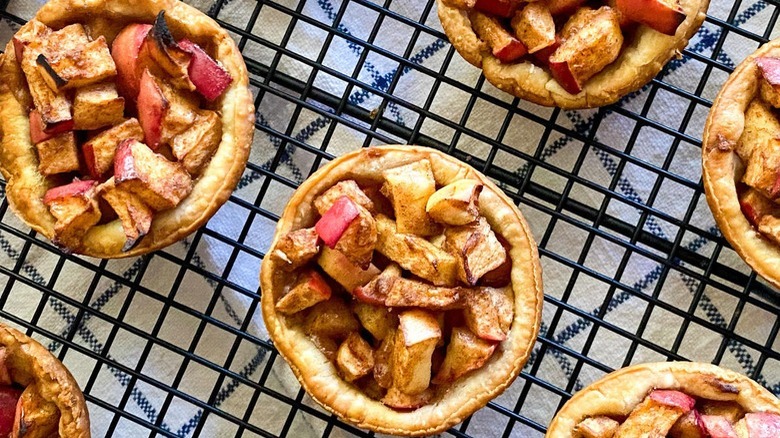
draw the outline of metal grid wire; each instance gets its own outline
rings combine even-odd
[[[0,317],[45,342],[68,366],[89,364],[77,377],[89,403],[96,435],[114,436],[234,436],[370,436],[320,409],[300,388],[282,388],[270,383],[270,375],[289,372],[263,332],[253,329],[259,320],[257,271],[271,236],[252,235],[257,221],[273,225],[292,190],[312,171],[342,152],[344,138],[361,138],[353,147],[399,142],[433,147],[464,160],[497,181],[524,212],[539,243],[546,283],[544,326],[532,358],[513,388],[447,434],[463,437],[487,434],[474,424],[492,422],[502,436],[541,436],[556,410],[584,383],[612,370],[642,360],[696,359],[716,363],[732,362],[778,394],[780,356],[774,343],[780,323],[779,297],[741,263],[710,222],[697,166],[702,123],[718,88],[740,59],[727,50],[731,45],[749,48],[743,56],[773,36],[779,8],[769,2],[725,1],[710,15],[691,46],[646,88],[605,109],[576,112],[540,108],[498,92],[459,58],[440,29],[434,0],[422,6],[415,0],[289,0],[221,0],[193,2],[231,32],[245,56],[258,109],[255,148],[241,187],[228,203],[235,227],[233,234],[209,225],[177,247],[122,264],[64,255],[16,221],[5,200],[0,207],[0,246],[9,260],[1,265]],[[0,1],[0,17],[14,30],[27,19],[8,0]],[[246,306],[226,319],[217,312],[227,291],[245,299]],[[213,289],[201,303],[187,299],[192,275]],[[188,376],[196,367],[212,377],[205,391],[189,389]],[[204,263],[199,252],[206,242],[224,248],[220,263]],[[173,357],[167,376],[147,372],[144,364],[160,357]],[[216,329],[225,341],[216,357],[200,340]],[[675,323],[672,337],[653,335],[659,313]],[[639,303],[639,317],[614,316],[616,307],[629,299]],[[487,133],[476,120],[484,113],[502,114],[496,129]],[[248,373],[235,358],[245,348],[258,351]],[[347,69],[332,59],[338,45],[354,53]],[[666,144],[663,155],[644,154],[643,144],[663,138]],[[639,197],[629,185],[632,172],[642,173],[648,182]],[[755,337],[748,328],[756,311],[770,329]],[[53,310],[65,319],[65,329],[48,327],[43,318]],[[304,51],[296,41],[303,32],[318,36],[317,44]],[[123,390],[109,395],[101,391],[107,378],[119,381]],[[577,152],[557,162],[554,155],[567,144],[575,144]],[[593,156],[608,170],[606,180],[594,177]],[[140,326],[134,318],[139,311],[156,315],[151,324]],[[660,201],[669,189],[677,193],[677,210]],[[389,32],[404,33],[407,45],[387,44]],[[190,323],[173,329],[165,324],[173,313]],[[651,267],[643,278],[632,278],[634,266],[643,263]],[[231,394],[240,399],[239,409],[227,409],[222,401]],[[138,348],[130,360],[123,354],[128,336]],[[614,255],[614,263],[595,263],[599,250]],[[20,299],[36,303],[32,312],[15,310]],[[179,421],[180,405],[190,406],[197,414]],[[689,355],[688,346],[706,341],[707,351]],[[162,289],[155,282],[162,271],[174,273]],[[673,71],[694,65],[694,73],[675,79]],[[32,262],[48,255],[54,261],[44,270]],[[675,289],[687,289],[683,304],[672,299]],[[304,433],[297,427],[302,418],[314,425]],[[403,92],[410,76],[417,87],[414,93]],[[621,208],[633,211],[632,217],[615,214]],[[255,281],[237,280],[239,270]],[[715,300],[728,300],[728,306],[713,307]],[[354,32],[353,22],[361,22],[364,32]],[[450,96],[449,105],[440,105],[441,96]],[[70,277],[88,279],[73,286]],[[562,376],[546,371],[553,364]],[[762,16],[758,29],[750,20]],[[144,397],[157,394],[154,404]],[[517,136],[517,123],[526,128]]]

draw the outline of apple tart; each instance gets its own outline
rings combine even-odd
[[[766,389],[744,375],[709,364],[684,362],[640,364],[621,369],[608,375],[575,394],[556,415],[548,429],[546,438],[626,438],[630,437],[709,438],[775,438],[780,436],[780,401]]]
[[[437,0],[439,17],[443,28],[452,44],[465,60],[482,69],[486,79],[501,90],[538,104],[571,109],[604,106],[615,102],[625,95],[640,88],[653,78],[673,56],[677,57],[704,20],[710,0]]]
[[[88,412],[83,395],[73,377],[60,361],[36,341],[16,330],[0,323],[0,436],[13,438],[32,437],[41,437],[86,438],[90,437],[90,425]]]
[[[35,18],[22,27],[7,46],[0,71],[0,114],[3,135],[0,168],[7,182],[6,192],[10,205],[30,227],[49,238],[65,251],[106,258],[140,255],[170,245],[203,225],[229,197],[246,165],[254,129],[254,111],[246,67],[233,40],[214,21],[192,7],[175,0],[52,0],[41,8]]]
[[[503,391],[516,378],[527,359],[539,329],[543,297],[540,266],[536,246],[521,213],[499,188],[476,170],[436,150],[410,146],[383,146],[359,150],[332,161],[306,180],[293,195],[278,224],[273,244],[263,262],[261,277],[263,318],[273,341],[305,389],[326,408],[362,428],[399,435],[432,435],[455,425]]]
[[[780,180],[777,175],[780,168],[780,119],[777,112],[780,107],[780,42],[772,40],[746,59],[737,67],[723,86],[713,104],[705,127],[702,146],[703,168],[703,182],[707,200],[722,234],[747,264],[776,287],[780,287],[780,199]]]

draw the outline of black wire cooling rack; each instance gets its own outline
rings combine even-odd
[[[90,405],[94,436],[373,436],[342,422],[313,403],[298,386],[286,387],[272,383],[274,376],[290,372],[262,331],[257,274],[281,208],[302,179],[333,156],[361,146],[385,143],[419,144],[439,149],[467,162],[497,181],[525,214],[539,244],[546,284],[544,324],[531,360],[510,390],[448,433],[457,436],[542,436],[555,411],[578,389],[607,372],[638,361],[695,359],[735,367],[780,394],[780,356],[774,341],[780,325],[780,297],[741,262],[715,229],[701,187],[699,159],[703,120],[720,85],[743,57],[774,36],[778,7],[774,2],[713,0],[706,22],[684,53],[644,89],[607,108],[575,112],[538,107],[498,92],[456,54],[440,30],[434,0],[368,0],[190,1],[214,18],[234,36],[245,56],[258,111],[254,152],[239,189],[213,222],[180,245],[128,262],[110,262],[65,255],[19,223],[4,200],[0,209],[0,317],[47,344],[74,372]],[[32,1],[0,0],[0,15],[9,35],[30,17]],[[162,373],[146,369],[148,362],[169,363]],[[238,359],[247,348],[255,353],[248,362]],[[192,291],[201,288],[209,292],[190,299]],[[620,307],[632,302],[630,313]],[[201,384],[190,385],[194,374]]]

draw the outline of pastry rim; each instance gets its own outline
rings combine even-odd
[[[541,105],[566,109],[582,109],[608,105],[616,102],[624,96],[639,89],[655,77],[672,57],[679,56],[705,19],[710,0],[680,0],[681,5],[686,14],[686,19],[678,28],[674,36],[668,36],[643,25],[637,27],[633,44],[622,49],[618,59],[587,81],[580,93],[573,95],[564,90],[546,70],[528,61],[507,64],[503,64],[493,56],[487,44],[479,38],[473,30],[466,11],[445,4],[443,0],[437,0],[439,18],[446,35],[459,54],[469,63],[483,70],[484,77],[499,89],[515,96]]]
[[[129,251],[123,252],[125,237],[119,220],[93,227],[83,237],[80,247],[73,252],[99,258],[122,258],[142,255],[165,247],[180,240],[204,225],[229,198],[245,169],[253,139],[255,111],[252,95],[248,88],[248,73],[241,54],[232,38],[213,20],[196,9],[177,0],[138,0],[130,3],[126,0],[51,0],[38,11],[34,18],[55,28],[75,22],[86,23],[82,17],[117,18],[131,22],[152,22],[159,11],[164,9],[169,23],[178,26],[184,23],[189,37],[195,40],[209,40],[218,59],[233,77],[233,82],[223,96],[217,101],[223,127],[222,140],[208,165],[194,182],[193,191],[176,208],[155,214],[150,232]],[[54,236],[54,218],[42,201],[43,196],[49,186],[39,171],[36,150],[29,137],[29,120],[27,112],[14,96],[11,88],[21,71],[16,62],[12,42],[9,41],[0,73],[0,120],[3,136],[0,154],[0,170],[7,181],[6,192],[10,207],[28,226],[51,240]]]
[[[7,356],[6,360],[12,363],[19,361],[23,356],[23,366],[32,371],[32,378],[38,386],[40,396],[56,404],[60,412],[59,434],[64,438],[90,438],[90,427],[89,414],[83,394],[72,375],[63,364],[38,342],[15,329],[0,323],[0,345],[6,348]]]
[[[740,257],[757,273],[776,287],[780,289],[780,245],[773,243],[751,225],[741,210],[736,189],[736,170],[741,164],[736,152],[737,143],[744,129],[746,108],[758,94],[760,76],[754,61],[757,57],[766,56],[780,57],[780,41],[773,41],[766,44],[746,58],[732,73],[719,92],[711,108],[704,130],[702,145],[702,153],[703,183],[707,201],[720,231]]]
[[[559,411],[549,426],[546,438],[573,438],[572,429],[576,424],[587,416],[602,415],[626,415],[638,405],[652,389],[677,389],[691,395],[715,400],[713,387],[702,382],[701,376],[724,381],[739,388],[739,395],[734,400],[750,412],[772,412],[780,414],[780,401],[766,389],[745,375],[707,363],[685,362],[661,362],[633,365],[613,372],[576,393]]]
[[[367,396],[340,378],[335,367],[309,339],[301,329],[287,326],[276,313],[273,297],[279,293],[274,288],[275,258],[266,256],[261,270],[262,307],[265,324],[275,345],[307,392],[325,408],[359,427],[382,433],[416,436],[435,434],[457,424],[505,390],[519,374],[530,354],[540,327],[543,297],[541,267],[535,242],[522,215],[512,201],[491,181],[471,167],[438,151],[423,147],[393,145],[360,149],[333,160],[305,181],[294,194],[278,223],[269,255],[281,237],[291,230],[311,225],[300,219],[300,215],[314,216],[312,204],[314,198],[337,182],[364,171],[381,174],[382,169],[399,166],[424,158],[430,159],[438,185],[465,178],[480,180],[485,186],[480,198],[480,213],[512,243],[512,288],[515,293],[514,318],[508,337],[485,366],[454,382],[447,393],[434,404],[427,404],[416,410],[407,412],[397,411]],[[495,220],[507,220],[497,227]]]

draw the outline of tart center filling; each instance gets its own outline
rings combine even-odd
[[[443,186],[437,185],[429,160],[423,159],[404,166],[383,170],[382,181],[362,184],[354,180],[342,180],[312,201],[318,218],[314,227],[294,230],[280,238],[271,254],[287,284],[275,301],[275,308],[292,325],[300,328],[334,365],[341,377],[356,386],[368,396],[396,409],[414,409],[426,404],[439,394],[447,391],[451,383],[484,366],[505,340],[514,320],[514,298],[510,276],[512,264],[508,244],[479,211],[479,200],[484,187],[478,180],[462,179]]]

